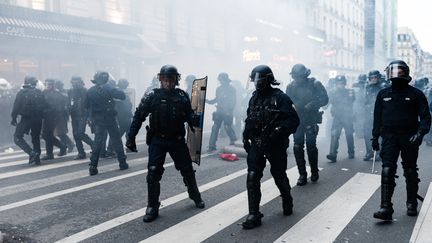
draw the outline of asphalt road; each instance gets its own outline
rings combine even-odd
[[[204,154],[201,166],[195,166],[197,180],[206,205],[206,209],[197,209],[188,197],[180,174],[173,165],[171,158],[167,156],[166,167],[161,183],[161,202],[160,217],[152,223],[142,223],[147,200],[146,177],[147,153],[145,144],[138,145],[139,153],[128,154],[130,169],[121,172],[115,159],[104,159],[100,161],[98,176],[88,176],[88,160],[73,161],[74,153],[46,162],[39,166],[29,166],[25,155],[21,153],[0,153],[0,231],[4,234],[5,242],[78,242],[139,242],[145,240],[149,242],[344,242],[410,242],[410,237],[432,241],[432,235],[422,228],[415,229],[415,225],[430,227],[432,210],[426,211],[430,205],[419,203],[422,209],[419,217],[406,217],[405,201],[406,197],[402,168],[398,169],[397,185],[393,199],[395,212],[393,222],[384,223],[372,218],[373,212],[378,209],[380,201],[380,163],[376,163],[376,173],[371,173],[372,162],[363,162],[363,141],[356,140],[356,159],[348,159],[345,143],[342,137],[338,163],[329,163],[325,158],[329,145],[325,138],[320,139],[320,180],[316,183],[309,183],[304,187],[295,186],[298,175],[290,146],[288,160],[288,172],[294,199],[294,214],[283,217],[280,198],[267,166],[262,181],[263,198],[261,210],[264,215],[262,226],[252,230],[243,230],[240,225],[247,215],[246,184],[246,162],[244,158],[234,162],[222,161],[217,154]],[[431,147],[423,145],[420,152],[419,163],[421,180],[419,194],[425,196],[432,181]],[[219,139],[220,144],[226,144],[227,140]],[[426,200],[432,196],[430,191]]]

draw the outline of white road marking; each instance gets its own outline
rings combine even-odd
[[[415,225],[409,243],[432,243],[432,230],[431,232],[432,226],[432,183],[430,183],[427,193],[425,197]]]
[[[379,187],[381,178],[379,175],[358,173],[353,177],[330,196],[274,242],[312,243],[315,242],[333,242],[355,215]]]
[[[206,210],[175,225],[140,242],[174,242],[180,239],[184,242],[201,242],[228,226],[232,224],[242,217],[248,214],[248,206],[247,191],[243,191],[243,192],[222,202],[211,208]],[[262,183],[261,188],[262,193],[261,204],[262,206],[280,195],[279,189],[275,186],[273,178],[271,178]],[[298,176],[297,167],[293,167],[287,171],[288,178],[292,178]],[[282,205],[280,209],[282,212]]]

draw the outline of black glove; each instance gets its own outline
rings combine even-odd
[[[372,148],[375,152],[376,151],[380,150],[379,141],[378,142],[378,137],[373,138],[371,140],[372,144]]]
[[[17,125],[17,121],[16,118],[13,118],[10,124],[13,126],[16,126]]]
[[[419,132],[416,133],[416,134],[411,137],[409,141],[411,145],[416,146],[420,146],[422,142],[423,138],[423,135]]]
[[[125,145],[126,145],[127,148],[132,152],[138,152],[137,149],[136,145],[135,138],[128,138]]]
[[[251,148],[251,144],[249,139],[243,139],[243,147],[248,154]]]

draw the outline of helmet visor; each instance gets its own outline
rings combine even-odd
[[[391,64],[393,65],[389,65],[385,70],[386,74],[388,79],[398,78],[402,78],[407,79],[408,76],[407,71],[405,66],[397,64]]]

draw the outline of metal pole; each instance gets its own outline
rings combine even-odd
[[[377,151],[375,149],[373,159],[372,169],[371,173],[374,173],[375,166],[376,158]]]

